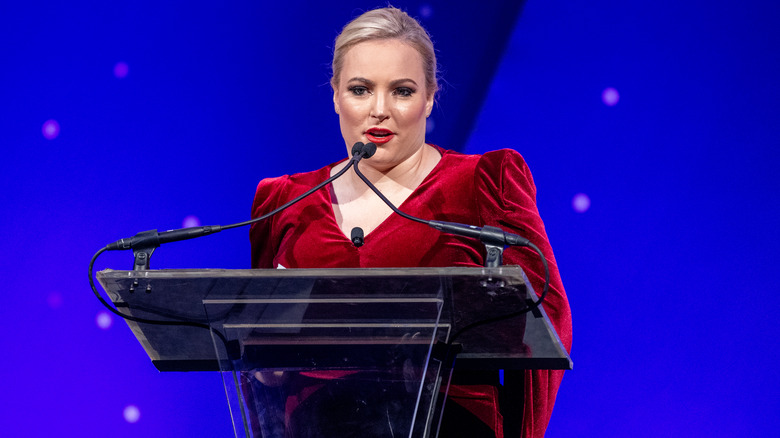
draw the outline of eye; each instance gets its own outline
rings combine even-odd
[[[400,87],[394,90],[394,94],[398,95],[402,97],[409,97],[413,95],[415,91],[414,89],[407,87]]]
[[[368,93],[368,88],[364,86],[359,85],[356,85],[348,87],[348,89],[352,94],[357,96],[361,96],[367,93]]]

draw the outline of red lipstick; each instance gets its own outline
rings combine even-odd
[[[378,145],[386,143],[390,141],[394,137],[394,133],[388,129],[382,128],[369,128],[365,133],[368,140]]]

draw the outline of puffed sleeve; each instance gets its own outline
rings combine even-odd
[[[544,308],[566,349],[571,351],[572,333],[571,312],[552,249],[536,205],[536,188],[530,171],[521,155],[513,150],[505,149],[484,154],[477,166],[475,177],[481,217],[484,224],[498,227],[526,238],[539,247],[548,262],[550,270],[550,287],[544,303]],[[559,385],[563,376],[563,370],[528,370],[523,377],[525,390],[523,420],[523,437],[542,437],[549,421]],[[522,266],[535,292],[541,294],[544,282],[544,268],[537,253],[530,248],[511,247],[504,252],[504,264]]]
[[[273,235],[275,216],[251,225],[249,233],[251,248],[251,267],[256,269],[261,268],[274,268],[274,258],[278,250],[278,236]],[[251,214],[252,218],[259,217],[275,209],[284,202],[284,190],[290,177],[286,175],[281,177],[262,179],[258,185],[253,204]]]

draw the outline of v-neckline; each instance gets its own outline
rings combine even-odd
[[[404,211],[402,207],[418,194],[421,188],[427,184],[434,174],[438,173],[440,167],[445,157],[446,151],[437,146],[430,145],[440,155],[440,159],[418,185],[401,204],[396,206],[399,210]],[[345,238],[348,242],[352,242],[351,237],[346,235],[337,222],[334,208],[332,183],[328,185],[327,196],[330,206],[330,219],[333,226],[337,229],[339,234]],[[385,227],[385,224],[394,216],[398,214],[391,210],[391,213],[374,228],[370,232],[365,234],[364,238],[375,233],[378,230]],[[345,159],[325,167],[327,175],[331,174],[333,168],[347,160]]]

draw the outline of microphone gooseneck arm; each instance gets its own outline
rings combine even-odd
[[[386,198],[366,176],[359,170],[359,166],[356,164],[353,169],[360,179],[389,207],[396,213],[407,219],[430,226],[440,231],[477,239],[487,245],[506,246],[532,246],[530,241],[516,234],[508,233],[497,227],[487,226],[481,227],[451,222],[421,219],[403,212],[396,207],[390,200]]]
[[[134,270],[147,270],[149,266],[149,260],[154,249],[165,243],[195,238],[211,234],[227,229],[235,228],[247,225],[263,220],[280,212],[320,189],[342,175],[350,168],[363,158],[371,157],[376,152],[376,146],[372,144],[373,149],[358,141],[352,148],[352,156],[344,168],[326,180],[289,202],[269,213],[251,220],[226,226],[214,226],[192,227],[161,232],[152,230],[139,233],[130,238],[121,239],[102,248],[93,256],[89,264],[88,272],[90,287],[101,304],[113,313],[126,320],[150,324],[186,326],[209,329],[208,325],[200,322],[192,321],[186,318],[173,315],[166,315],[172,320],[155,320],[136,317],[124,313],[109,304],[100,294],[95,284],[93,271],[95,262],[104,251],[132,249],[135,257]],[[219,331],[213,330],[223,343],[228,342]]]
[[[310,195],[341,176],[349,170],[349,168],[355,166],[362,158],[370,158],[376,152],[376,146],[371,143],[367,145],[361,142],[356,142],[351,149],[352,156],[346,166],[335,174],[306,192],[285,204],[266,214],[248,221],[238,223],[222,227],[222,229],[228,229],[240,227],[264,220],[282,211]],[[369,145],[374,146],[372,149]]]
[[[191,239],[219,232],[223,230],[246,226],[266,219],[288,208],[341,176],[363,158],[368,158],[376,152],[376,146],[370,143],[374,149],[358,141],[352,148],[352,156],[347,164],[338,172],[324,181],[292,200],[272,211],[264,215],[251,220],[224,226],[208,226],[192,227],[159,232],[152,230],[141,232],[130,238],[121,239],[106,246],[104,250],[125,250],[132,249],[134,253],[134,270],[149,270],[149,260],[154,250],[162,244],[177,241]]]
[[[508,233],[497,227],[488,226],[480,227],[451,222],[429,220],[421,219],[403,212],[393,205],[359,169],[357,162],[354,167],[354,171],[363,182],[389,207],[396,213],[409,220],[425,224],[443,232],[478,239],[487,247],[486,267],[497,267],[501,265],[501,256],[504,246],[522,246],[529,247],[538,253],[544,267],[545,275],[543,290],[536,301],[528,300],[527,307],[520,311],[475,323],[462,329],[451,338],[450,343],[458,336],[465,331],[480,325],[517,316],[521,314],[534,311],[542,304],[549,290],[549,267],[542,251],[527,239],[512,233]]]

